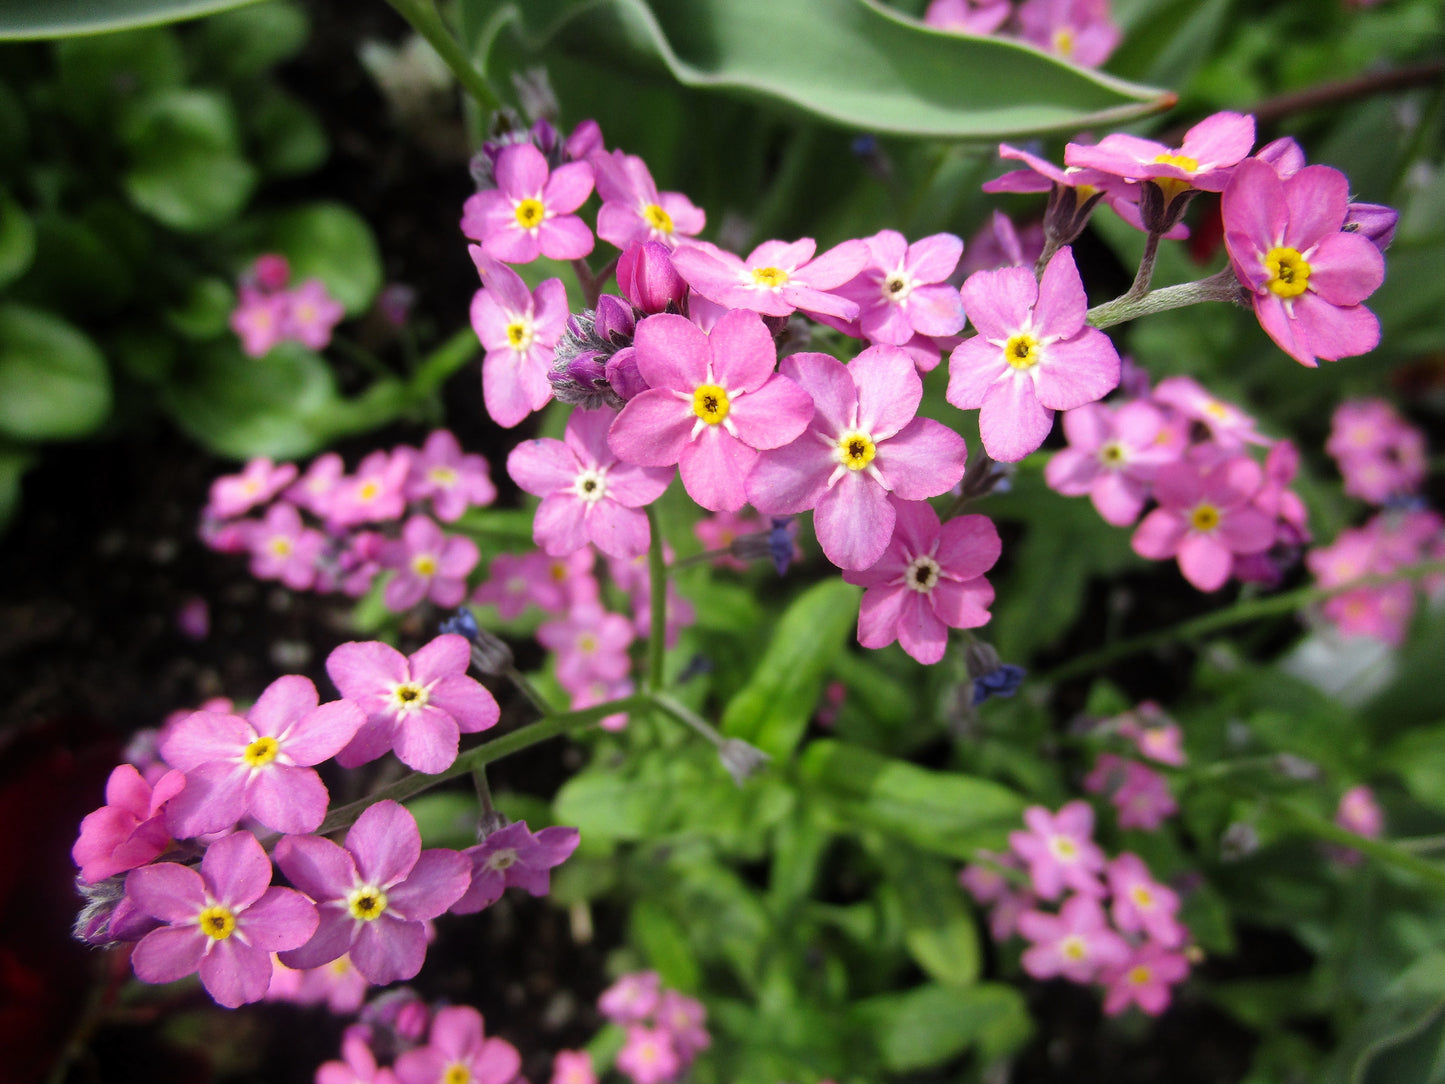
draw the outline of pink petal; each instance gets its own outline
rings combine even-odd
[[[980,435],[986,451],[996,460],[1003,462],[1018,461],[1040,446],[1052,428],[1053,412],[1041,406],[1036,396],[1033,381],[1022,375],[1014,375],[992,386],[984,399],[980,414]]]
[[[1146,516],[1132,535],[1131,544],[1134,551],[1145,558],[1163,560],[1174,556],[1187,531],[1187,526],[1180,517],[1162,509],[1155,509]]]
[[[583,258],[592,252],[595,242],[592,232],[580,218],[574,215],[565,215],[547,219],[537,228],[538,239],[537,245],[541,254],[552,260],[567,261]]]
[[[850,470],[818,503],[814,517],[815,532],[826,557],[839,568],[862,570],[876,563],[886,550],[892,535],[896,513],[884,490],[872,479]]]
[[[782,448],[761,453],[746,481],[747,500],[763,514],[789,514],[807,511],[815,506],[826,490],[828,479],[836,463],[826,447],[814,438],[814,430],[809,430],[795,442]]]
[[[798,384],[782,375],[772,375],[757,389],[734,401],[734,408],[727,419],[732,422],[739,440],[750,447],[762,450],[777,448],[790,443],[804,433],[814,416],[814,405],[811,396]]]
[[[470,646],[465,637],[452,633],[447,633],[437,637],[424,646],[409,658],[409,667],[412,680],[425,686],[445,676],[465,674],[471,662]]]
[[[448,714],[432,707],[426,707],[401,720],[393,737],[393,749],[400,760],[409,767],[428,774],[436,774],[444,771],[455,762],[459,748],[459,728],[455,720]]]
[[[299,948],[283,951],[280,955],[281,962],[288,967],[299,969],[310,969],[336,960],[351,949],[356,924],[343,904],[325,906],[318,909],[319,919],[316,931],[308,941]]]
[[[669,389],[654,387],[629,401],[612,425],[609,435],[609,444],[614,454],[626,462],[645,467],[666,467],[678,462],[687,445],[692,428],[698,419],[689,402],[682,401]]]
[[[160,863],[134,870],[127,874],[125,882],[125,894],[142,912],[169,923],[182,923],[193,919],[206,905],[206,888],[201,875],[192,868],[174,863]]]
[[[354,857],[361,877],[367,883],[388,887],[404,879],[416,863],[421,851],[419,831],[414,818],[404,807],[391,800],[383,800],[367,808],[348,832],[345,845]]]
[[[861,646],[871,649],[880,649],[898,639],[898,623],[906,600],[904,596],[915,593],[905,588],[896,586],[881,586],[868,589],[861,600],[857,636]]]
[[[358,699],[383,691],[388,685],[406,681],[408,677],[407,658],[394,648],[378,641],[344,643],[332,651],[326,662],[328,675],[345,698]]]
[[[1373,312],[1362,306],[1333,306],[1309,292],[1295,299],[1296,324],[1307,331],[1310,348],[1317,357],[1332,360],[1364,354],[1374,349],[1380,341],[1380,324]]]
[[[577,551],[588,543],[587,520],[587,506],[582,500],[568,493],[555,493],[544,498],[535,513],[533,532],[534,541],[550,556],[566,556]]]
[[[852,427],[858,407],[858,389],[850,372],[841,362],[829,355],[813,352],[801,352],[784,358],[779,369],[782,375],[800,385],[809,393],[814,405],[816,428],[829,435],[839,434]]]
[[[495,168],[495,178],[499,189],[510,200],[539,197],[548,179],[549,172],[546,159],[538,149],[529,144],[514,144],[504,148],[498,156]]]
[[[740,389],[749,392],[755,391],[773,376],[777,361],[774,341],[759,315],[749,310],[737,309],[726,312],[714,325],[708,337],[714,379],[728,390]]]
[[[758,457],[758,452],[725,432],[720,425],[708,427],[697,439],[684,447],[679,460],[679,473],[686,490],[695,502],[710,511],[735,511],[747,503],[746,479]]]
[[[557,167],[547,179],[543,188],[543,201],[548,212],[563,215],[576,211],[587,199],[594,187],[594,168],[586,162],[570,162]]]
[[[474,733],[490,728],[499,720],[499,706],[490,692],[477,681],[462,674],[453,674],[439,679],[429,690],[429,703],[451,715],[457,722],[462,733]]]
[[[982,575],[994,566],[1001,554],[1001,543],[996,526],[987,516],[974,514],[957,517],[942,526],[937,550],[935,556],[945,573],[966,580]]]
[[[244,786],[248,770],[244,765],[219,761],[213,761],[186,772],[187,785],[169,804],[166,811],[166,826],[174,838],[181,839],[224,830],[235,824],[245,812]]]
[[[287,836],[278,841],[275,850],[275,862],[293,885],[317,901],[343,898],[356,881],[356,867],[350,852],[332,841],[320,837],[308,836]]]
[[[1087,310],[1087,300],[1070,246],[1065,246],[1052,257],[1039,282],[1037,303],[1034,308],[1034,326],[1041,335],[1069,337],[1082,328]]]
[[[976,272],[967,279],[962,288],[962,298],[968,318],[983,339],[1005,340],[1027,320],[1038,297],[1038,286],[1031,272],[1023,268],[1005,268],[1000,270]]]
[[[1337,233],[1325,237],[1309,258],[1310,268],[1309,287],[1323,301],[1337,306],[1358,305],[1382,284],[1385,272],[1384,258],[1378,248],[1368,239],[1357,234]]]
[[[706,382],[707,369],[712,356],[708,335],[684,317],[669,312],[648,317],[638,323],[634,340],[639,371],[651,389],[674,389],[691,394],[697,386]]]
[[[895,435],[878,445],[874,464],[893,490],[903,500],[922,500],[945,493],[961,480],[965,471],[966,451],[964,439],[942,423],[928,418],[916,418]]]
[[[941,579],[932,592],[932,606],[937,617],[949,627],[960,628],[975,628],[987,623],[990,619],[988,608],[996,596],[993,587],[982,576],[959,583],[948,579]]]
[[[440,849],[422,851],[416,864],[405,881],[388,890],[388,909],[407,920],[433,919],[443,913],[464,894],[471,881],[471,861],[458,851]]]
[[[137,977],[147,983],[165,983],[174,981],[196,972],[200,965],[209,939],[194,927],[169,927],[151,931],[137,945],[132,955],[132,965]]]
[[[893,436],[914,418],[922,398],[922,382],[910,358],[895,346],[880,345],[866,348],[848,365],[848,371],[857,388],[858,427],[871,435],[875,442]]]
[[[208,847],[201,863],[201,875],[212,887],[218,902],[234,909],[243,908],[260,898],[270,885],[272,874],[271,860],[259,843],[249,832],[237,832],[213,843]]]
[[[351,700],[338,700],[321,705],[296,724],[284,743],[284,752],[294,763],[305,766],[315,765],[334,756],[350,742],[366,719],[366,713]]]
[[[426,955],[426,935],[422,922],[401,921],[384,913],[380,918],[363,924],[350,950],[351,959],[359,971],[373,984],[382,985],[413,978],[420,970]]]
[[[560,490],[569,490],[579,471],[576,453],[561,441],[543,438],[526,441],[517,445],[507,457],[507,472],[522,490],[536,496],[545,497]],[[590,412],[578,411],[572,417],[584,416]]]
[[[645,513],[637,509],[626,507],[614,500],[605,500],[593,505],[585,521],[587,540],[608,556],[624,559],[637,557],[646,552],[650,542],[650,526]]]
[[[1228,548],[1220,541],[1212,536],[1191,532],[1179,542],[1177,557],[1180,569],[1187,580],[1202,591],[1215,591],[1228,580],[1232,569],[1233,557]]]
[[[1040,404],[1052,410],[1068,410],[1099,400],[1119,384],[1121,361],[1109,337],[1096,329],[1086,327],[1079,336],[1070,340],[1052,343],[1045,348],[1045,358],[1035,371],[1035,393]]]
[[[1305,167],[1282,183],[1289,212],[1289,223],[1284,232],[1283,244],[1303,252],[1327,236],[1338,234],[1344,224],[1349,198],[1349,183],[1344,174],[1328,166],[1314,165]]]
[[[246,716],[259,734],[281,736],[294,724],[318,706],[319,700],[317,690],[310,680],[300,675],[286,675],[272,682],[262,693]]]
[[[161,741],[160,751],[166,762],[176,768],[188,773],[208,762],[238,757],[245,746],[256,736],[249,723],[234,715],[211,712],[195,712],[171,726]]]
[[[307,942],[314,934],[320,922],[317,908],[298,891],[278,887],[268,889],[264,895],[244,912],[245,933],[248,939],[259,948],[269,953],[297,948]]]
[[[947,629],[937,617],[929,600],[922,594],[910,590],[903,592],[906,596],[900,616],[898,631],[899,644],[904,651],[919,662],[928,665],[938,662],[943,656],[947,643]]]
[[[248,812],[268,828],[288,834],[313,832],[324,819],[329,801],[329,794],[317,773],[311,768],[294,767],[272,762],[253,777],[246,787]]]

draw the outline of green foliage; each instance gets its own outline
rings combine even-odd
[[[257,0],[111,0],[105,4],[98,4],[91,0],[9,0],[0,16],[0,40],[49,38],[96,34],[193,18],[251,4]]]
[[[89,434],[104,422],[111,405],[111,382],[101,354],[88,336],[53,314],[16,305],[0,306],[0,436],[21,441],[76,438]]]

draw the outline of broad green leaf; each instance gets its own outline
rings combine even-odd
[[[0,434],[22,440],[68,439],[89,435],[105,421],[111,410],[111,381],[105,359],[94,343],[74,326],[47,312],[12,304],[0,307]]]
[[[1069,66],[1031,47],[1001,38],[968,37],[936,31],[873,0],[695,0],[684,3],[647,3],[642,0],[605,0],[584,4],[561,0],[528,0],[505,8],[529,51],[551,46],[646,71],[664,70],[683,85],[727,92],[788,107],[833,123],[883,134],[987,140],[1113,124],[1172,106],[1174,95]]]
[[[7,0],[0,8],[0,40],[52,38],[103,33],[129,28],[156,25],[200,16],[256,2],[256,0],[107,0],[99,3],[95,0]]]
[[[651,967],[661,975],[664,986],[690,994],[696,993],[701,983],[700,969],[690,946],[687,931],[675,915],[656,903],[643,899],[633,907],[631,922],[631,934],[646,956]]]
[[[818,800],[830,808],[840,830],[872,829],[901,838],[924,850],[962,860],[970,859],[980,847],[1000,846],[1008,830],[1020,823],[1025,803],[1017,793],[990,781],[956,773],[934,771],[837,741],[821,740],[809,743],[800,760],[801,776]]]
[[[195,51],[198,69],[208,79],[238,79],[262,75],[272,67],[296,54],[305,44],[308,28],[306,15],[292,3],[273,2],[244,7],[209,18],[199,25]]]
[[[93,228],[78,217],[53,211],[39,213],[34,219],[35,247],[34,256],[24,274],[14,285],[17,297],[38,306],[54,309],[83,322],[96,318],[111,318],[125,308],[135,291],[134,273],[127,260]]]
[[[154,27],[122,33],[72,38],[58,43],[55,51],[61,97],[60,103],[65,112],[91,127],[112,123],[121,108],[142,95],[183,85],[185,75],[185,60],[175,34],[165,27]]]
[[[268,88],[264,93],[257,93],[244,119],[251,136],[255,156],[262,169],[269,174],[280,176],[292,176],[306,173],[318,167],[325,161],[329,148],[326,134],[319,120],[300,101],[275,88]]]
[[[976,923],[955,877],[956,864],[891,845],[879,848],[877,856],[901,905],[904,928],[904,942],[911,956],[932,979],[946,986],[964,987],[977,981],[980,965],[980,952]]]
[[[214,339],[229,332],[229,316],[236,306],[236,295],[230,284],[219,277],[195,278],[191,283],[184,302],[164,313],[168,324],[186,338],[198,340]]]
[[[342,303],[350,315],[357,315],[368,307],[381,285],[382,273],[380,253],[370,228],[357,214],[341,204],[318,203],[296,208],[274,220],[265,231],[261,250],[280,252],[286,256],[291,266],[294,281],[299,282],[311,277],[320,278],[334,298]]]
[[[6,286],[26,271],[35,255],[36,245],[35,228],[25,210],[4,189],[0,189],[0,287]]]
[[[1032,1029],[1023,996],[1012,987],[999,984],[984,984],[966,988],[926,985],[904,992],[881,995],[856,1003],[852,1015],[857,1024],[872,1036],[886,1068],[894,1072],[908,1072],[932,1067],[956,1057],[977,1042],[986,1062],[1020,1046]]]
[[[208,230],[229,222],[247,202],[257,182],[257,170],[240,155],[238,129],[230,101],[220,94],[197,90],[173,90],[152,95],[136,102],[123,121],[122,135],[131,152],[131,165],[122,180],[131,202],[167,226],[184,231]]]
[[[827,580],[808,589],[791,604],[779,620],[765,654],[747,684],[730,701],[723,715],[722,732],[750,742],[777,759],[788,757],[798,743],[816,706],[827,674],[834,660],[843,652],[856,624],[859,589],[840,580]]]
[[[406,802],[406,807],[416,820],[424,846],[460,849],[474,845],[477,840],[479,805],[474,794],[463,791],[448,791],[419,796]]]

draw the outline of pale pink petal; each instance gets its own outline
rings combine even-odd
[[[497,723],[499,716],[499,706],[489,691],[477,681],[462,674],[453,674],[439,678],[429,689],[429,703],[451,715],[457,722],[462,733],[475,733],[489,728]]]
[[[462,896],[469,886],[471,877],[471,861],[460,852],[442,849],[430,849],[422,852],[406,880],[388,891],[388,909],[407,920],[433,919],[443,913]]]
[[[384,913],[380,918],[363,924],[350,950],[350,956],[357,969],[372,983],[380,985],[411,979],[420,971],[426,952],[426,934],[422,923],[398,920]]]
[[[1179,542],[1177,557],[1180,569],[1186,579],[1202,591],[1215,591],[1226,582],[1232,569],[1233,558],[1228,548],[1219,540],[1209,535],[1190,533]]]
[[[1187,526],[1181,518],[1162,509],[1155,509],[1146,516],[1136,529],[1130,541],[1134,551],[1145,558],[1162,560],[1174,557],[1187,531]]]
[[[201,875],[192,868],[175,863],[161,863],[130,871],[125,878],[125,893],[142,912],[169,923],[179,923],[191,920],[206,906],[206,888]]]
[[[325,816],[330,796],[314,769],[288,766],[273,761],[250,780],[246,788],[248,812],[268,828],[288,834],[308,833],[317,829]]]
[[[390,685],[408,680],[407,658],[394,648],[378,641],[356,642],[343,643],[332,651],[326,662],[327,673],[345,698],[360,699]]]
[[[318,901],[343,897],[352,888],[356,872],[354,860],[346,849],[326,838],[308,836],[287,836],[278,841],[275,850],[275,863],[294,886]]]
[[[284,752],[294,763],[305,766],[315,765],[334,756],[351,741],[366,718],[365,712],[351,700],[338,700],[321,705],[302,719],[293,729],[284,742]]]
[[[388,887],[404,878],[416,863],[421,851],[419,831],[414,818],[404,807],[391,800],[383,800],[367,808],[348,832],[345,845],[355,858],[360,876],[366,882]]]
[[[728,434],[719,426],[710,426],[699,438],[684,447],[679,460],[679,473],[685,488],[696,503],[711,511],[735,511],[747,503],[746,479],[758,457],[758,452]]]
[[[818,503],[814,517],[815,533],[828,561],[843,569],[865,569],[877,562],[887,548],[892,535],[896,513],[883,488],[860,472],[849,471]]]
[[[969,320],[983,339],[1005,340],[1028,319],[1031,310],[1038,297],[1038,286],[1031,272],[1023,268],[1004,268],[999,270],[976,272],[967,279],[962,288],[962,298]]]
[[[1024,376],[1016,375],[992,386],[984,399],[980,414],[980,435],[986,451],[994,459],[1003,462],[1018,461],[1040,446],[1052,428],[1053,412],[1041,406],[1036,396],[1033,381]]]
[[[878,445],[874,465],[887,481],[893,492],[905,500],[922,500],[945,493],[961,480],[965,471],[966,451],[964,439],[942,423],[928,418],[915,418],[899,432]]]
[[[733,401],[734,407],[728,417],[742,442],[752,448],[766,450],[789,444],[803,434],[814,416],[814,403],[808,392],[792,380],[780,375],[769,378],[756,390]]]
[[[197,971],[203,958],[208,938],[193,927],[169,927],[151,931],[137,945],[131,957],[132,966],[137,977],[147,983],[165,983],[178,980]]]
[[[678,462],[688,442],[693,426],[699,420],[690,403],[679,399],[670,389],[654,387],[629,401],[612,425],[609,435],[609,444],[615,455],[626,462],[645,467],[666,467]]]

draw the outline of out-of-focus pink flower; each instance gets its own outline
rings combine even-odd
[[[1122,964],[1129,955],[1128,945],[1109,925],[1102,907],[1094,896],[1077,894],[1066,899],[1057,916],[1036,910],[1023,914],[1018,921],[1019,933],[1034,944],[1023,952],[1021,960],[1024,970],[1035,979],[1046,979],[1061,976],[1077,983],[1089,983],[1101,970]]]
[[[1105,971],[1100,977],[1107,989],[1103,1010],[1108,1016],[1123,1012],[1131,1002],[1147,1014],[1158,1016],[1168,1007],[1172,987],[1187,977],[1189,966],[1186,956],[1153,941],[1132,949],[1127,959]]]
[[[1011,831],[1009,838],[1010,848],[1026,864],[1034,891],[1044,899],[1056,899],[1066,886],[1083,895],[1101,897],[1105,891],[1098,878],[1105,865],[1103,853],[1092,840],[1094,817],[1092,808],[1084,801],[1073,801],[1062,807],[1056,815],[1041,806],[1030,806],[1023,815],[1028,831]]]
[[[705,213],[680,193],[658,191],[649,170],[641,158],[617,151],[596,154],[589,160],[595,172],[597,192],[602,201],[597,220],[597,235],[622,250],[632,243],[654,241],[672,249],[681,239],[693,237],[702,231],[706,223]]]
[[[384,589],[383,600],[388,608],[395,612],[402,612],[427,599],[444,608],[456,607],[465,597],[467,588],[466,578],[480,558],[479,548],[471,538],[461,535],[445,535],[435,521],[424,515],[413,515],[404,525],[401,539],[383,544],[379,564],[396,572]]]

